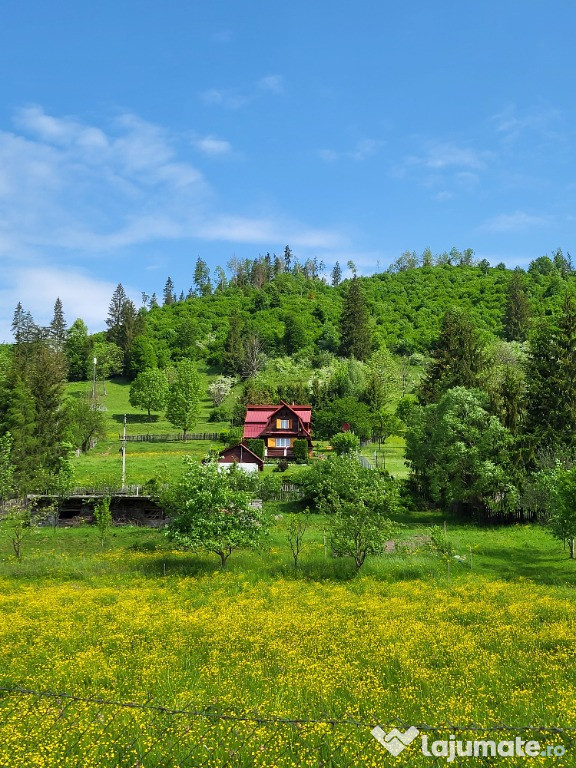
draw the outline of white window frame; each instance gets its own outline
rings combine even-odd
[[[275,440],[275,447],[280,448],[286,448],[290,447],[290,438],[284,437],[276,437]]]
[[[290,429],[290,420],[288,419],[281,419],[280,422],[280,428],[283,429]]]

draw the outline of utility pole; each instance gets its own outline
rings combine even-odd
[[[97,358],[93,356],[93,365],[92,388],[92,405],[93,409],[95,408],[96,388],[96,374]]]
[[[121,451],[122,453],[122,491],[124,491],[126,482],[126,425],[127,419],[126,414],[124,415],[123,434]]]

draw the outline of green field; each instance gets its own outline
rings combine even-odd
[[[370,737],[371,726],[414,723],[440,727],[435,738],[448,738],[447,722],[486,728],[535,726],[566,728],[576,726],[574,658],[576,654],[576,568],[543,528],[528,526],[477,529],[449,520],[446,529],[460,559],[445,560],[424,547],[429,524],[444,522],[439,515],[405,515],[401,538],[407,546],[370,560],[357,578],[350,563],[332,558],[323,545],[329,520],[315,516],[299,571],[295,573],[285,535],[291,504],[272,504],[275,526],[261,551],[234,553],[225,572],[219,569],[215,559],[174,549],[160,531],[138,528],[114,528],[102,549],[95,528],[39,529],[25,544],[23,563],[16,563],[4,538],[0,545],[3,656],[0,665],[0,687],[14,692],[0,697],[0,766],[147,766],[329,766],[435,765],[413,748],[394,760]],[[573,766],[570,741],[564,734],[530,733],[543,744],[563,744],[569,749],[565,757],[535,764]],[[523,761],[502,760],[501,765],[521,765]],[[302,722],[288,726],[285,718]]]
[[[127,417],[127,435],[146,434],[176,434],[181,431],[171,425],[164,417],[164,413],[153,414],[150,421],[146,413],[129,405],[129,380],[115,379],[106,383],[106,395],[102,383],[97,386],[98,403],[105,410],[106,422],[106,438],[99,441],[95,447],[74,461],[75,475],[75,485],[88,486],[103,484],[120,487],[122,468],[120,436],[123,430],[124,415]],[[126,466],[126,484],[142,484],[155,477],[172,476],[181,470],[183,456],[188,455],[201,459],[213,448],[222,449],[225,445],[218,441],[188,441],[184,442],[127,443]],[[213,406],[211,401],[206,395],[201,401],[200,416],[192,432],[199,433],[220,433],[230,430],[229,422],[209,422],[208,417]],[[91,392],[92,385],[86,381],[67,385],[67,394],[71,396],[81,396]],[[209,381],[214,377],[204,367],[200,372],[203,392],[206,393]]]

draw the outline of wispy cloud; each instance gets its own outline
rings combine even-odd
[[[558,109],[547,106],[521,110],[514,104],[509,104],[502,110],[491,117],[489,121],[493,126],[497,134],[506,142],[514,142],[526,134],[540,134],[549,138],[558,137],[561,120],[561,114]]]
[[[331,163],[343,159],[351,159],[357,161],[362,161],[376,154],[384,144],[383,141],[370,138],[365,138],[358,141],[351,149],[344,151],[337,151],[326,148],[318,150],[318,155],[323,161]]]
[[[203,153],[210,156],[222,156],[230,153],[232,149],[231,145],[228,141],[214,137],[214,136],[209,135],[202,138],[195,139],[193,143],[196,148]]]
[[[86,124],[76,118],[51,116],[38,107],[27,107],[16,114],[16,131],[0,130],[0,256],[2,295],[0,310],[0,337],[17,300],[29,301],[31,310],[45,305],[37,296],[45,289],[49,306],[65,287],[71,312],[102,319],[103,297],[109,302],[110,286],[84,273],[112,265],[128,264],[138,248],[137,269],[145,270],[148,263],[157,264],[161,245],[196,240],[249,243],[270,250],[286,243],[305,249],[346,248],[346,239],[337,231],[313,228],[280,212],[256,211],[252,216],[218,203],[219,197],[205,177],[189,159],[195,156],[189,135],[177,136],[132,114],[121,114],[105,126]],[[209,155],[224,155],[232,151],[229,142],[210,134],[197,138],[195,149]],[[91,295],[98,297],[97,307],[86,299]],[[81,299],[73,304],[76,288]]]
[[[516,211],[510,214],[500,214],[488,220],[482,225],[481,230],[484,231],[498,233],[515,233],[537,228],[550,226],[553,222],[553,218],[550,216],[535,215],[529,214],[523,211]]]
[[[275,74],[269,74],[252,83],[241,86],[229,88],[212,88],[205,91],[200,94],[203,101],[208,104],[234,110],[243,108],[267,94],[281,94],[284,90],[285,85],[282,76]]]
[[[268,91],[274,93],[281,93],[284,89],[284,82],[283,78],[279,75],[269,75],[260,79],[258,83],[259,88],[264,91]]]
[[[266,242],[273,243],[282,243],[289,242],[293,246],[324,249],[337,247],[345,245],[345,239],[341,234],[327,230],[302,228],[290,223],[277,220],[251,218],[238,216],[222,215],[211,220],[200,227],[200,233],[203,238],[211,240],[219,240],[242,243]]]
[[[482,152],[470,147],[458,145],[454,143],[445,141],[440,141],[429,144],[423,155],[413,157],[409,160],[413,164],[420,165],[432,170],[439,171],[446,169],[460,168],[473,169],[484,169],[491,154],[486,151]]]

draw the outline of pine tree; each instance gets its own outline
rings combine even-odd
[[[33,341],[38,340],[41,335],[40,329],[36,325],[29,311],[24,311],[19,301],[14,313],[11,327],[15,340],[16,344],[29,343]]]
[[[527,377],[527,396],[526,417],[524,433],[525,459],[527,463],[533,462],[539,450],[547,449],[554,451],[576,448],[576,300],[568,293],[564,298],[560,315],[556,318],[541,325],[531,340]]]
[[[54,348],[58,351],[62,351],[66,340],[66,324],[64,316],[62,303],[59,297],[55,301],[53,317],[49,327],[49,338]]]
[[[470,389],[478,387],[485,362],[484,344],[473,323],[463,311],[458,309],[448,309],[442,318],[440,335],[432,353],[432,363],[419,388],[419,396],[422,403],[438,402],[447,391],[455,387],[464,387]]]
[[[168,277],[165,284],[163,291],[163,305],[169,305],[175,303],[174,286],[171,277]]]
[[[350,283],[340,321],[341,353],[343,357],[354,357],[359,360],[366,360],[371,354],[371,335],[368,312],[360,282],[357,276],[354,276]]]
[[[120,345],[125,307],[128,298],[121,283],[119,283],[116,288],[113,294],[109,305],[108,314],[106,320],[106,324],[108,328],[107,335],[107,341]]]
[[[530,303],[524,287],[524,280],[522,270],[517,268],[513,272],[508,284],[508,288],[504,322],[504,328],[505,338],[509,341],[525,341],[528,335],[529,325],[529,321],[531,312]]]

